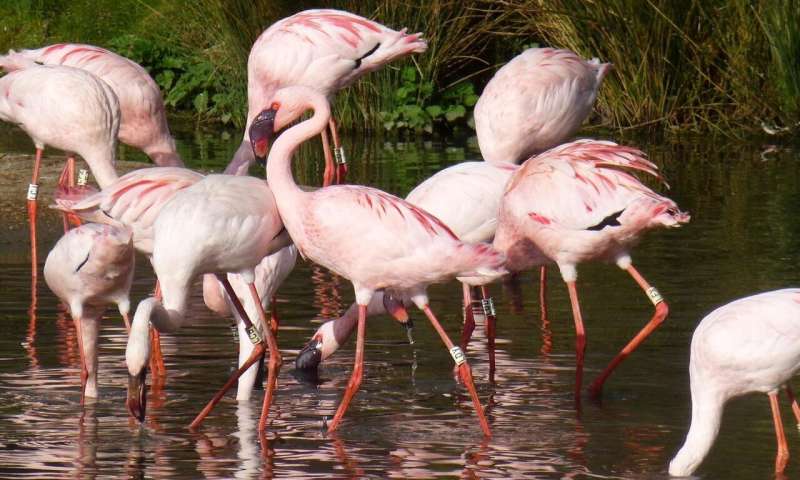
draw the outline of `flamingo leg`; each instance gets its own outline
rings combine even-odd
[[[463,292],[463,316],[464,316],[461,340],[461,347],[465,352],[475,327],[474,313],[472,303],[472,296],[471,287],[466,284],[462,284]]]
[[[127,335],[130,335],[130,321],[129,314],[125,313],[123,314],[122,315],[125,326]]]
[[[337,124],[333,117],[331,115],[329,122],[329,129],[330,129],[333,141],[335,164],[336,168],[335,175],[335,184],[342,184],[346,181],[346,177],[348,170],[345,153],[340,141]]]
[[[575,403],[579,405],[582,386],[584,359],[587,342],[580,307],[575,281],[568,281],[567,284],[569,292],[573,314],[576,332],[576,370],[575,393]]]
[[[150,368],[153,374],[154,378],[159,377],[163,378],[166,374],[166,370],[163,358],[163,353],[161,348],[160,333],[157,329],[151,327],[150,332],[151,353]],[[155,296],[160,302],[162,298],[160,284],[157,279],[154,291],[154,298]],[[126,328],[129,328],[129,324],[126,322]]]
[[[467,362],[464,354],[459,347],[455,346],[444,330],[428,305],[425,305],[423,310],[433,326],[445,344],[459,368],[461,378],[468,390],[472,399],[481,428],[486,437],[491,437],[491,431],[475,388],[470,368]]]
[[[75,186],[75,159],[74,155],[69,155],[58,181],[58,186],[62,188],[67,187],[71,188]],[[66,233],[70,229],[69,214],[65,212],[62,212],[62,216],[64,231]]]
[[[792,388],[787,383],[786,388],[786,393],[788,398],[791,403],[791,405],[795,418],[796,418],[798,430],[800,430],[800,407],[798,403]]]
[[[632,265],[626,269],[649,298],[655,307],[655,311],[651,319],[621,351],[617,355],[604,370],[592,383],[590,387],[590,394],[594,397],[599,397],[602,392],[603,384],[618,365],[634,351],[665,319],[669,310],[666,302],[657,290],[648,283]]]
[[[196,429],[204,420],[231,387],[236,383],[240,376],[252,366],[265,352],[266,346],[248,316],[238,297],[229,282],[226,275],[222,274],[216,274],[217,278],[223,286],[237,312],[244,323],[249,336],[255,347],[251,353],[249,358],[232,374],[223,386],[212,398],[195,418],[189,426],[190,429]]]
[[[486,286],[481,286],[482,302],[485,318],[485,331],[487,339],[487,344],[489,356],[489,379],[491,383],[494,383],[494,376],[496,363],[495,358],[496,319],[496,313],[492,297],[490,296]]]
[[[31,254],[31,272],[32,280],[35,281],[38,276],[38,269],[36,223],[37,209],[38,185],[38,181],[43,150],[37,147],[36,151],[34,167],[32,175],[32,180],[29,186],[27,196],[27,205],[30,228]]]
[[[540,316],[542,324],[548,322],[546,297],[547,291],[547,268],[544,264],[540,268],[540,283],[539,296]]]
[[[778,392],[772,392],[768,394],[769,396],[778,446],[775,464],[775,473],[782,473],[785,469],[789,459],[789,453],[778,402]]]
[[[81,368],[81,405],[83,405],[85,400],[85,395],[86,385],[88,378],[88,370],[86,365],[86,361],[84,353],[84,348],[83,333],[81,327],[81,322],[80,318],[73,317],[73,322],[75,327],[78,344]]]
[[[323,130],[321,133],[325,162],[325,166],[323,176],[323,187],[326,187],[332,184],[334,179],[334,168],[335,166],[333,156],[331,149],[327,130]]]
[[[263,310],[255,284],[252,283],[248,285],[251,295],[256,306],[260,322],[266,332],[267,342],[270,357],[268,367],[267,385],[263,402],[261,415],[258,428],[258,432],[265,432],[269,411],[275,391],[278,373],[282,364],[282,358],[280,354],[275,336],[273,332],[272,326],[268,326],[265,312]],[[276,330],[278,325],[275,325]]]
[[[353,397],[360,387],[363,375],[363,367],[366,317],[367,306],[358,304],[358,311],[357,338],[354,366],[348,385],[334,417],[328,428],[329,433],[335,431],[338,427]]]
[[[272,330],[274,336],[277,338],[279,323],[279,319],[277,309],[276,296],[273,295],[270,301],[270,326]]]

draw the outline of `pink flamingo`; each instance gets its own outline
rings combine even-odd
[[[598,59],[584,60],[569,50],[546,48],[533,48],[525,51],[499,69],[484,89],[474,109],[475,126],[481,153],[486,161],[520,163],[532,156],[564,142],[572,136],[590,113],[602,82],[612,64],[600,63]]]
[[[265,347],[258,330],[266,324],[263,310],[258,309],[257,327],[250,321],[223,273],[239,273],[248,285],[255,305],[261,305],[255,285],[255,268],[264,257],[289,245],[270,189],[264,181],[253,177],[222,175],[210,175],[193,185],[178,192],[162,209],[153,225],[153,246],[152,263],[161,287],[162,301],[152,297],[144,300],[137,306],[126,351],[126,361],[129,371],[128,408],[133,416],[142,420],[145,413],[144,382],[150,351],[148,332],[150,322],[160,332],[174,332],[188,321],[185,316],[190,286],[198,276],[205,273],[216,273],[247,326],[247,335],[256,346],[250,358],[191,425],[197,426],[232,383],[264,353]],[[265,328],[270,353],[268,385],[262,412],[262,431],[275,386],[276,375],[281,359],[272,329]]]
[[[649,322],[621,351],[591,385],[590,392],[598,397],[608,376],[666,317],[669,308],[660,293],[643,278],[633,265],[629,252],[645,231],[658,227],[677,227],[689,221],[689,215],[679,210],[675,202],[654,192],[625,170],[641,171],[661,179],[654,164],[645,159],[641,151],[606,141],[578,140],[552,149],[528,160],[509,180],[500,209],[499,222],[493,246],[507,256],[506,268],[514,273],[552,262],[557,264],[569,290],[576,330],[576,401],[580,396],[586,340],[576,287],[577,264],[591,260],[613,261],[622,269],[629,273],[655,306],[655,313]]]
[[[504,258],[485,244],[472,245],[461,242],[440,220],[407,202],[376,189],[359,186],[333,186],[306,193],[295,184],[291,170],[291,157],[297,146],[327,128],[330,116],[329,103],[323,95],[308,87],[294,86],[277,91],[269,109],[259,114],[250,131],[250,137],[257,157],[264,158],[267,137],[295,120],[307,110],[313,109],[314,114],[311,118],[289,129],[276,140],[267,163],[267,178],[275,194],[277,206],[287,230],[303,256],[350,280],[354,285],[359,312],[355,366],[347,389],[328,431],[336,430],[362,379],[366,312],[374,292],[385,289],[398,291],[425,312],[459,366],[459,374],[469,390],[485,436],[491,435],[474,385],[469,367],[461,349],[453,344],[429,307],[426,290],[427,284],[444,281],[455,276],[501,275]]]
[[[0,78],[0,119],[17,124],[32,138],[36,151],[32,180],[27,193],[32,257],[32,278],[37,278],[38,263],[36,245],[36,213],[38,190],[38,180],[43,149],[47,145],[68,152],[68,160],[58,184],[63,186],[74,182],[74,154],[78,154],[86,161],[100,186],[104,187],[112,183],[117,177],[114,167],[116,156],[115,150],[119,125],[119,108],[116,96],[106,84],[90,73],[68,66],[34,66],[10,73]]]
[[[129,294],[134,272],[134,254],[131,231],[125,228],[94,224],[87,224],[68,231],[56,244],[47,257],[44,268],[45,281],[51,289],[67,306],[75,324],[81,360],[82,403],[84,396],[97,398],[97,351],[99,322],[108,304],[115,303],[124,319],[126,328],[130,329],[128,315],[130,307]]]
[[[705,317],[696,328],[692,338],[689,370],[692,401],[691,425],[684,444],[669,464],[669,475],[688,478],[697,469],[711,448],[719,430],[723,409],[728,400],[752,392],[767,393],[770,402],[778,446],[775,464],[775,473],[782,473],[788,463],[789,453],[778,403],[779,389],[784,386],[795,416],[800,425],[800,409],[788,382],[800,368],[800,290],[793,288],[762,293],[736,300],[716,309]]]
[[[336,10],[307,10],[278,21],[262,33],[254,43],[248,59],[248,111],[244,139],[225,173],[234,174],[245,172],[255,159],[248,137],[249,128],[256,115],[268,106],[268,102],[279,88],[294,85],[302,85],[314,89],[331,99],[337,91],[349,85],[362,76],[398,58],[414,53],[425,52],[427,45],[419,33],[408,35],[405,29],[396,31],[354,14]],[[346,170],[344,153],[340,145],[335,122],[331,120],[330,125],[338,167],[334,174],[334,163],[326,131],[321,132],[326,162],[323,185],[343,181]]]
[[[406,201],[437,217],[464,243],[490,242],[494,237],[503,191],[508,180],[519,167],[506,163],[476,162],[463,162],[439,171],[416,187],[406,196]],[[295,363],[297,368],[303,370],[313,370],[339,348],[356,328],[357,310],[352,306],[343,316],[322,325],[298,355]],[[368,316],[390,313],[401,322],[405,321],[397,301],[384,297],[382,302],[371,301],[366,312]],[[471,324],[471,328],[466,325],[464,330],[474,328],[470,286],[464,283],[465,296],[464,311],[466,322]],[[466,334],[462,339],[461,348],[466,350]],[[487,315],[487,322],[493,322],[493,315]],[[494,328],[490,325],[487,329],[493,332]]]
[[[155,164],[162,166],[184,166],[182,161],[176,150],[175,144],[168,127],[162,95],[158,86],[145,69],[133,61],[105,49],[89,45],[60,43],[33,50],[10,51],[8,55],[0,57],[0,66],[8,72],[27,67],[33,62],[48,65],[63,65],[81,69],[93,74],[108,84],[118,98],[121,115],[119,130],[119,141],[140,149],[152,159]]]

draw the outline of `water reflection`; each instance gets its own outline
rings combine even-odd
[[[664,478],[668,461],[681,442],[689,424],[688,349],[693,326],[713,307],[752,292],[796,285],[800,250],[800,155],[790,147],[764,153],[761,144],[730,145],[713,141],[654,144],[639,139],[627,141],[648,151],[673,185],[669,194],[694,217],[684,229],[650,235],[636,251],[635,261],[670,302],[670,317],[609,380],[602,405],[586,402],[579,419],[573,407],[574,330],[567,292],[555,273],[550,275],[547,321],[541,321],[537,273],[527,273],[505,287],[492,286],[497,312],[494,383],[489,382],[491,364],[483,328],[477,327],[468,351],[478,390],[495,434],[491,441],[482,441],[467,393],[452,378],[452,360],[424,318],[416,314],[415,345],[406,344],[404,330],[389,319],[369,319],[364,381],[337,436],[325,435],[325,419],[333,416],[352,367],[354,345],[347,345],[321,370],[321,384],[304,384],[290,374],[292,358],[317,326],[310,318],[338,316],[354,299],[350,284],[320,268],[302,262],[279,293],[281,324],[279,340],[285,358],[268,436],[261,438],[256,431],[262,392],[242,404],[227,396],[199,432],[191,434],[185,427],[236,365],[235,347],[227,324],[204,309],[199,290],[192,296],[192,326],[162,339],[168,374],[161,385],[150,383],[148,422],[142,427],[129,419],[124,407],[127,374],[124,364],[125,333],[120,317],[112,313],[101,322],[99,399],[80,408],[77,342],[73,324],[51,292],[31,287],[23,184],[31,167],[29,159],[4,159],[12,173],[0,176],[0,208],[8,227],[0,232],[0,322],[0,476],[42,478],[126,476],[130,478],[416,477],[511,478]],[[597,373],[653,312],[634,283],[623,280],[612,266],[588,265],[580,273],[588,337],[587,376]],[[438,142],[387,143],[350,137],[343,139],[351,162],[350,178],[403,196],[420,181],[447,164],[478,156],[473,144],[451,146]],[[731,404],[714,450],[699,471],[702,478],[771,478],[774,454],[772,422],[759,398],[743,398]],[[240,139],[207,132],[180,142],[181,155],[195,160],[194,168],[220,171]],[[460,288],[456,283],[431,288],[432,306],[450,336],[457,338],[461,327]],[[308,184],[320,183],[319,145],[303,147],[297,173]],[[45,252],[60,235],[61,218],[41,208],[39,222],[40,248]],[[143,258],[134,283],[134,304],[151,293],[152,277]],[[54,184],[62,158],[46,157],[42,185]],[[0,132],[0,151],[15,150],[13,130]],[[785,478],[798,476],[800,461],[792,460]],[[124,161],[140,161],[138,152],[123,150]]]

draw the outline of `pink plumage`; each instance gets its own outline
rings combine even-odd
[[[118,97],[121,113],[121,121],[119,129],[119,141],[143,150],[159,166],[183,166],[168,128],[163,100],[158,86],[145,69],[133,61],[105,49],[90,45],[61,43],[30,50],[12,51],[7,55],[0,58],[0,67],[8,71],[29,67],[32,62],[48,65],[63,65],[78,68],[89,72],[106,82]]]
[[[534,154],[563,143],[575,133],[591,111],[599,88],[611,65],[601,63],[596,59],[585,61],[569,50],[547,48],[532,48],[520,54],[501,68],[488,83],[475,107],[474,115],[476,131],[482,155],[486,161],[520,163]]]
[[[335,10],[307,10],[281,20],[272,25],[259,36],[252,47],[248,61],[248,110],[245,137],[226,173],[238,173],[245,170],[255,159],[247,134],[248,128],[256,115],[269,106],[268,102],[279,88],[294,85],[300,85],[313,88],[330,99],[339,90],[349,85],[365,74],[378,69],[396,59],[412,53],[424,52],[428,46],[419,34],[407,34],[405,30],[396,31],[352,13]]]

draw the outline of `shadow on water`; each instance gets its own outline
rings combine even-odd
[[[235,365],[236,353],[228,321],[216,318],[203,307],[199,288],[195,289],[191,311],[194,325],[162,338],[168,375],[164,386],[152,389],[148,421],[142,428],[128,418],[125,408],[124,328],[118,314],[108,315],[100,336],[100,399],[80,408],[78,351],[72,321],[41,280],[32,298],[24,194],[30,169],[29,141],[17,130],[0,130],[0,151],[15,152],[0,162],[0,210],[6,219],[0,238],[0,411],[0,477],[81,477],[181,478],[378,477],[665,478],[667,463],[683,439],[689,422],[688,349],[693,326],[713,307],[749,293],[796,285],[800,250],[800,149],[787,147],[762,157],[762,144],[709,143],[705,139],[656,144],[640,138],[627,141],[647,151],[673,185],[669,195],[693,215],[691,224],[679,230],[653,232],[634,253],[639,269],[669,299],[671,315],[664,325],[610,378],[602,404],[586,402],[579,419],[573,408],[573,327],[566,290],[555,272],[549,275],[549,325],[539,324],[538,273],[520,276],[517,301],[513,288],[493,287],[499,313],[495,385],[487,381],[489,365],[481,324],[468,351],[478,387],[495,435],[491,441],[483,441],[467,393],[452,380],[450,355],[417,313],[416,344],[405,345],[403,329],[389,319],[372,318],[368,331],[365,380],[337,436],[323,433],[349,377],[354,347],[348,344],[323,367],[320,383],[304,383],[290,374],[293,357],[318,325],[311,318],[339,316],[354,298],[349,283],[316,266],[301,262],[278,295],[282,325],[279,339],[285,359],[271,425],[265,439],[256,432],[261,397],[240,404],[227,396],[197,433],[185,427]],[[650,318],[652,307],[629,277],[611,265],[586,265],[579,280],[588,336],[587,378],[599,372],[625,342]],[[387,143],[350,138],[344,140],[352,166],[350,179],[402,195],[441,167],[478,156],[474,143],[451,145],[440,142]],[[727,410],[719,440],[699,472],[703,478],[770,478],[775,450],[767,399],[756,396],[734,401]],[[193,168],[219,172],[237,146],[239,135],[187,134],[179,146]],[[452,337],[458,337],[460,288],[454,283],[431,288],[432,303]],[[297,176],[311,184],[319,183],[318,144],[304,146]],[[45,253],[60,235],[60,218],[42,207],[40,249]],[[133,295],[135,304],[152,290],[152,275],[145,259],[139,259]],[[62,157],[52,153],[45,162],[42,184],[52,189]],[[120,158],[123,169],[141,167],[142,155],[127,149]],[[796,461],[790,464],[788,479],[800,472]]]

